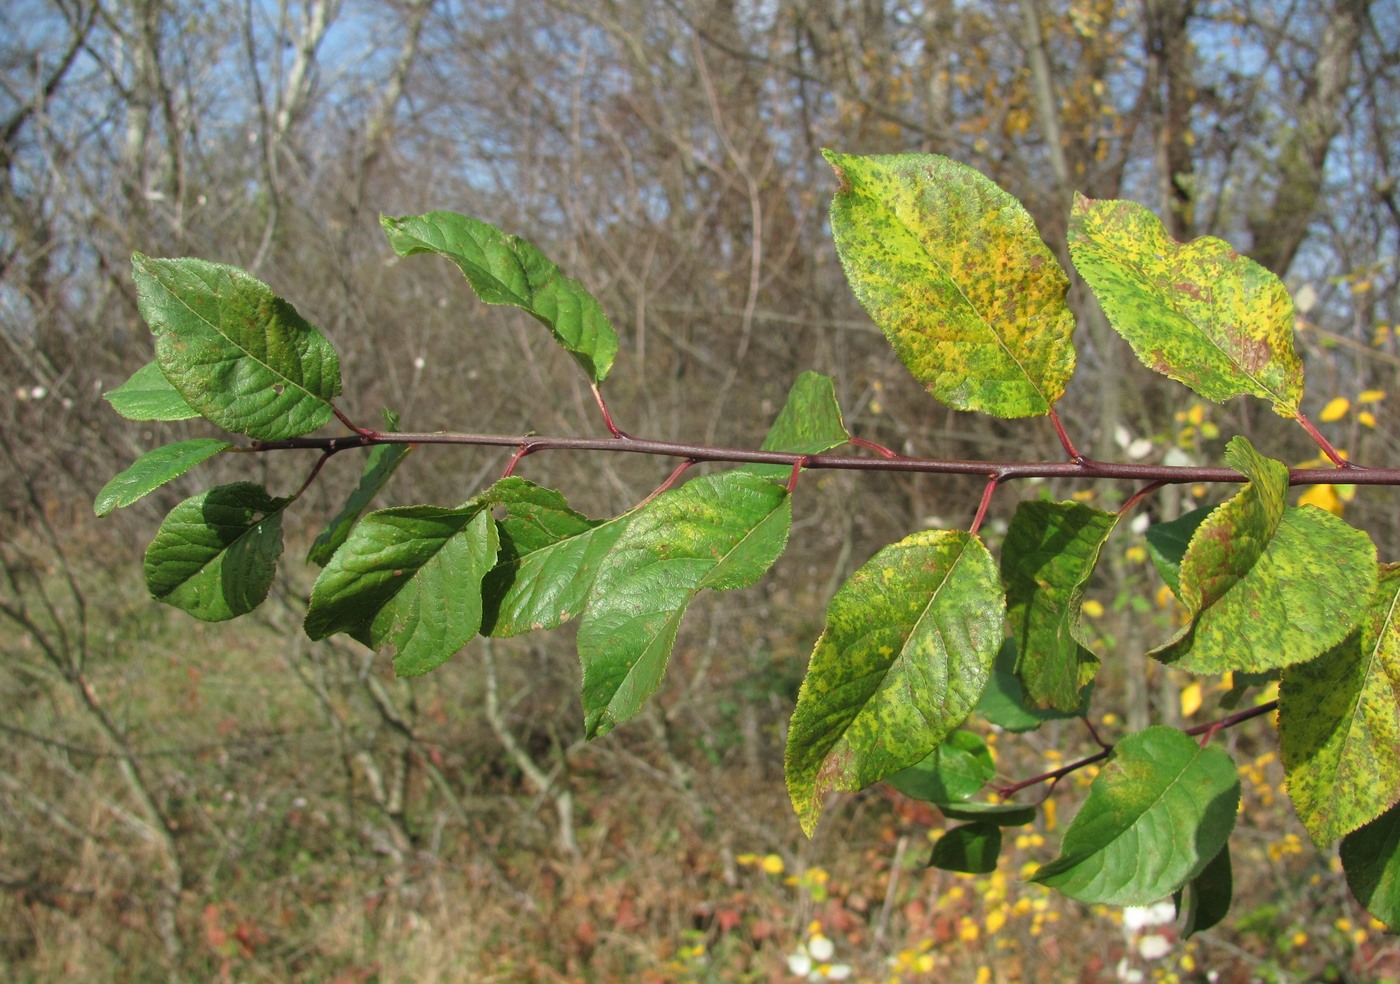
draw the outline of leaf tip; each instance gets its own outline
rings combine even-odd
[[[848,156],[828,149],[823,149],[821,153],[823,157],[832,167],[838,182],[837,195],[845,194],[851,191],[852,185],[841,162]]]
[[[809,839],[813,837],[818,826],[822,809],[822,805],[819,797],[810,794],[810,790],[806,791],[790,789],[790,799],[800,827],[805,837]]]
[[[612,731],[617,722],[613,715],[605,708],[587,714],[585,721],[585,741],[592,741],[603,737]]]

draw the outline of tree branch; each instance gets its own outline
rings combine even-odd
[[[300,437],[274,441],[257,441],[236,450],[248,453],[293,450],[339,451],[384,444],[484,446],[518,449],[521,457],[545,451],[612,452],[692,459],[696,462],[761,463],[813,469],[974,475],[1002,482],[1033,478],[1101,479],[1169,484],[1244,482],[1246,478],[1230,468],[1118,463],[1083,458],[1079,461],[1004,461],[902,457],[896,458],[826,454],[812,455],[640,439],[547,437],[530,435],[498,435],[449,432],[377,432],[337,437]],[[1289,469],[1289,485],[1340,484],[1400,486],[1400,468]]]

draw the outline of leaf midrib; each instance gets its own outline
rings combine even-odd
[[[895,217],[900,226],[910,235],[928,261],[947,281],[953,285],[966,308],[975,315],[979,324],[983,326],[994,342],[1022,375],[1027,383],[1047,409],[1054,404],[1039,385],[1024,364],[1011,349],[1001,334],[983,312],[967,295],[962,284],[941,261],[937,259],[914,227],[907,223],[896,208],[891,207],[890,211]],[[868,193],[866,197],[880,205],[884,205]]]
[[[1106,261],[1131,269],[1149,288],[1150,293],[1164,300],[1168,308],[1191,326],[1204,341],[1220,354],[1235,371],[1257,387],[1253,395],[1265,394],[1277,407],[1292,406],[1292,401],[1285,395],[1280,394],[1246,369],[1207,332],[1196,319],[1182,309],[1176,302],[1176,295],[1158,286],[1156,282],[1145,270],[1134,254],[1119,250],[1110,252],[1109,248],[1092,239],[1088,240]],[[1167,270],[1168,274],[1178,270],[1179,254],[1186,244],[1177,243],[1172,246]],[[1211,310],[1215,308],[1215,291],[1211,288]],[[1271,343],[1269,347],[1271,359],[1277,354]]]
[[[305,384],[279,371],[263,359],[253,354],[242,344],[198,312],[182,297],[170,288],[162,277],[152,275],[152,279],[175,301],[188,312],[194,319],[203,324],[218,337],[225,340],[246,358],[306,396],[328,407],[330,402],[307,388]],[[213,289],[202,275],[195,274],[211,293],[222,311],[226,303],[217,290]],[[237,278],[225,273],[231,285],[241,298],[245,297],[247,285],[238,283]],[[172,334],[179,334],[178,330],[172,329]]]

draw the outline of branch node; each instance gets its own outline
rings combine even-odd
[[[1113,747],[1111,743],[1105,742],[1098,733],[1090,717],[1086,714],[1081,719],[1088,730],[1093,741],[1104,751],[1110,751]]]
[[[1299,423],[1318,445],[1324,455],[1339,468],[1348,469],[1361,467],[1350,462],[1341,456],[1331,443],[1324,437],[1303,413],[1299,412],[1296,417]]]
[[[532,449],[529,443],[522,443],[515,451],[509,461],[501,476],[503,479],[511,476],[520,460],[529,454]]]
[[[809,456],[805,455],[801,455],[794,461],[787,485],[787,492],[790,497],[794,493],[801,471],[809,463]]]
[[[379,436],[378,432],[372,429],[362,427],[356,424],[336,405],[331,405],[334,414],[346,427],[362,438],[369,439],[373,439]]]
[[[1055,409],[1051,407],[1048,414],[1062,447],[1071,461],[1081,466],[1090,464],[1091,460],[1087,458],[1079,452],[1068,435]]]

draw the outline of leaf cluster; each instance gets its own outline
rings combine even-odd
[[[98,514],[127,505],[216,455],[304,448],[321,454],[303,489],[282,497],[245,481],[213,488],[176,505],[146,552],[145,579],[154,597],[211,622],[247,614],[267,596],[283,548],[281,518],[333,453],[368,450],[361,480],[312,546],[307,560],[319,567],[304,625],[313,640],[342,633],[392,657],[396,673],[415,676],[436,668],[480,634],[503,638],[577,621],[584,729],[594,739],[634,716],[661,684],[682,617],[699,591],[747,588],[767,573],[787,545],[800,473],[846,443],[877,450],[886,464],[900,456],[849,435],[829,377],[800,375],[757,454],[730,454],[736,467],[680,482],[696,451],[654,495],[615,518],[592,519],[572,509],[562,494],[512,474],[518,461],[542,446],[522,437],[505,475],[461,504],[369,508],[411,448],[439,436],[357,426],[338,406],[340,365],[330,341],[264,284],[238,269],[200,260],[137,257],[132,262],[142,313],[155,339],[155,359],[108,397],[115,410],[134,421],[204,418],[247,444],[206,437],[151,450],[101,490]],[[995,868],[1003,828],[1033,822],[1035,806],[978,796],[996,775],[986,744],[964,725],[974,717],[1014,732],[1086,713],[1100,661],[1084,619],[1084,597],[1109,539],[1158,480],[1116,512],[1030,498],[1018,504],[997,560],[973,528],[917,531],[875,553],[833,596],[791,719],[786,756],[786,783],[800,824],[811,833],[830,794],[887,781],[958,822],[935,847],[932,864],[972,872]],[[1184,616],[1175,632],[1147,655],[1189,673],[1279,679],[1278,720],[1290,798],[1320,848],[1338,841],[1351,887],[1378,919],[1400,926],[1400,632],[1392,615],[1400,598],[1400,567],[1379,564],[1370,536],[1319,508],[1287,505],[1290,470],[1236,436],[1225,454],[1234,493],[1218,505],[1149,528],[1146,546]],[[1073,466],[1091,474],[1054,412],[1076,365],[1067,276],[1019,202],[976,171],[934,155],[864,157],[827,153],[840,184],[831,208],[832,234],[851,287],[914,377],[945,405],[1007,418],[1050,417]],[[1142,364],[1215,401],[1254,396],[1307,429],[1338,468],[1351,470],[1300,412],[1304,374],[1292,343],[1292,303],[1279,279],[1214,238],[1176,244],[1141,205],[1076,198],[1070,219],[1070,257]],[[1093,757],[1103,763],[1055,858],[1033,877],[1081,901],[1142,905],[1175,893],[1196,932],[1224,915],[1230,892],[1228,844],[1241,794],[1231,757],[1202,736],[1153,725]],[[614,425],[601,394],[619,339],[597,301],[531,245],[468,216],[437,212],[381,221],[397,254],[433,253],[454,263],[483,302],[517,307],[544,325],[592,386],[617,450],[642,447]],[[1010,473],[990,467],[985,504]],[[337,418],[348,430],[338,437],[309,436]]]

